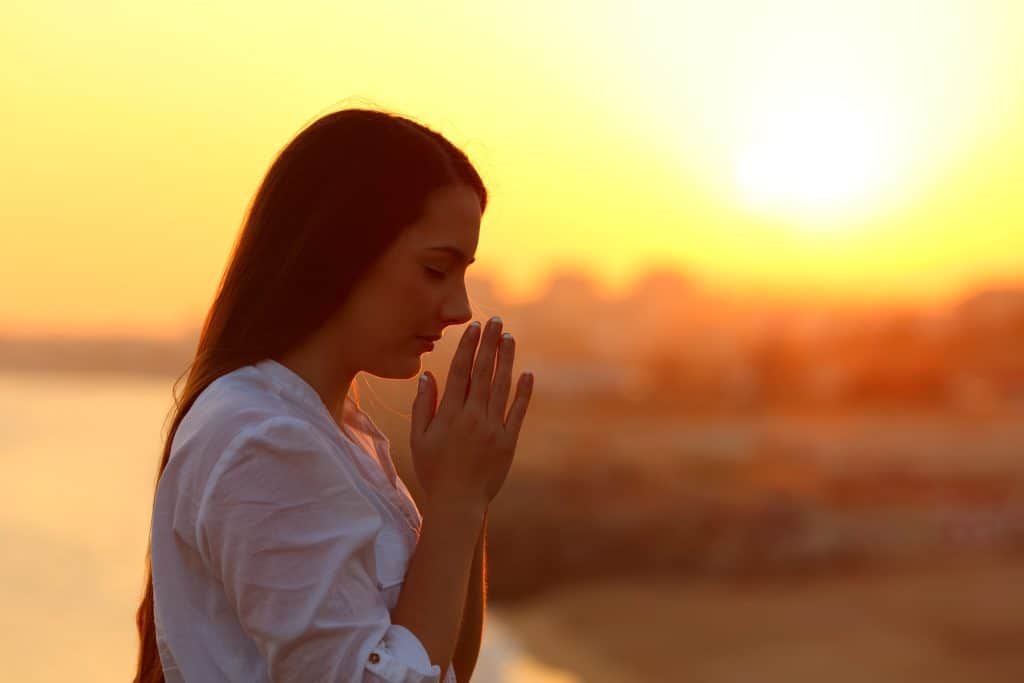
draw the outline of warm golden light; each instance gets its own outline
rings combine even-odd
[[[273,154],[310,119],[337,106],[377,106],[415,117],[444,133],[468,153],[492,191],[474,270],[517,301],[538,294],[547,272],[566,264],[589,268],[612,290],[623,291],[653,263],[669,263],[725,288],[757,292],[813,291],[843,299],[940,299],[1024,271],[1024,171],[1024,3],[1007,0],[834,0],[723,0],[713,3],[544,3],[526,11],[454,2],[441,14],[418,2],[395,8],[329,3],[294,11],[267,6],[184,3],[172,14],[123,3],[19,2],[0,11],[8,40],[0,42],[6,72],[0,214],[7,258],[0,279],[0,325],[11,331],[172,332],[197,324],[208,307],[246,207]]]
[[[1018,93],[1005,85],[1019,59],[1007,50],[1010,35],[996,6],[946,3],[924,6],[905,3],[810,3],[797,0],[780,0],[767,9],[754,3],[725,2],[698,18],[682,10],[670,22],[663,13],[637,21],[640,37],[666,35],[680,25],[700,24],[707,33],[695,42],[658,40],[651,49],[674,73],[678,86],[670,90],[666,103],[695,125],[676,126],[672,136],[687,138],[686,151],[707,169],[720,168],[724,173],[716,181],[724,201],[735,201],[754,213],[819,228],[869,215],[884,218],[883,210],[899,207],[949,169],[996,124]]]
[[[879,191],[887,183],[886,142],[871,122],[836,102],[819,101],[812,95],[765,117],[762,132],[739,149],[735,161],[736,177],[743,199],[754,207],[778,211],[792,215],[803,214],[821,215],[850,209]]]

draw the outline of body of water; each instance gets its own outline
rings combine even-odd
[[[162,447],[165,418],[172,405],[172,379],[123,376],[2,373],[0,381],[0,535],[7,561],[0,565],[0,586],[4,607],[0,623],[0,680],[22,682],[131,680],[137,649],[134,615],[142,592],[143,565],[157,465]],[[480,660],[473,679],[475,683],[572,683],[577,677],[543,667],[525,653],[505,624],[488,614]]]

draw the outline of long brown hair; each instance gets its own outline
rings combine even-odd
[[[156,479],[157,485],[169,459],[173,440],[180,423],[201,392],[221,375],[257,361],[282,355],[320,327],[344,301],[355,283],[406,226],[418,219],[432,190],[461,183],[478,193],[483,212],[488,198],[483,182],[464,153],[438,133],[413,120],[383,111],[349,108],[328,113],[308,124],[278,153],[252,199],[216,295],[202,328],[194,358],[175,383],[173,408]],[[163,683],[164,679],[156,641],[150,544],[145,557],[145,591],[136,615],[140,646],[135,683]],[[176,386],[188,375],[180,395]]]

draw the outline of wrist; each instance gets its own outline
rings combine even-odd
[[[481,530],[486,522],[488,507],[486,503],[452,497],[440,496],[427,500],[424,506],[423,517],[444,520],[444,522]]]

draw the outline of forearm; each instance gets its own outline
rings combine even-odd
[[[404,584],[397,603],[391,613],[392,622],[406,627],[420,640],[431,662],[440,665],[442,681],[455,651],[460,635],[459,625],[465,608],[467,589],[473,570],[476,543],[485,515],[484,510],[472,511],[449,505],[429,506],[425,512],[420,539],[409,563]]]
[[[481,646],[484,615],[486,610],[486,522],[487,518],[485,513],[474,555],[459,635],[452,663],[459,683],[465,683],[469,681],[476,664]]]

